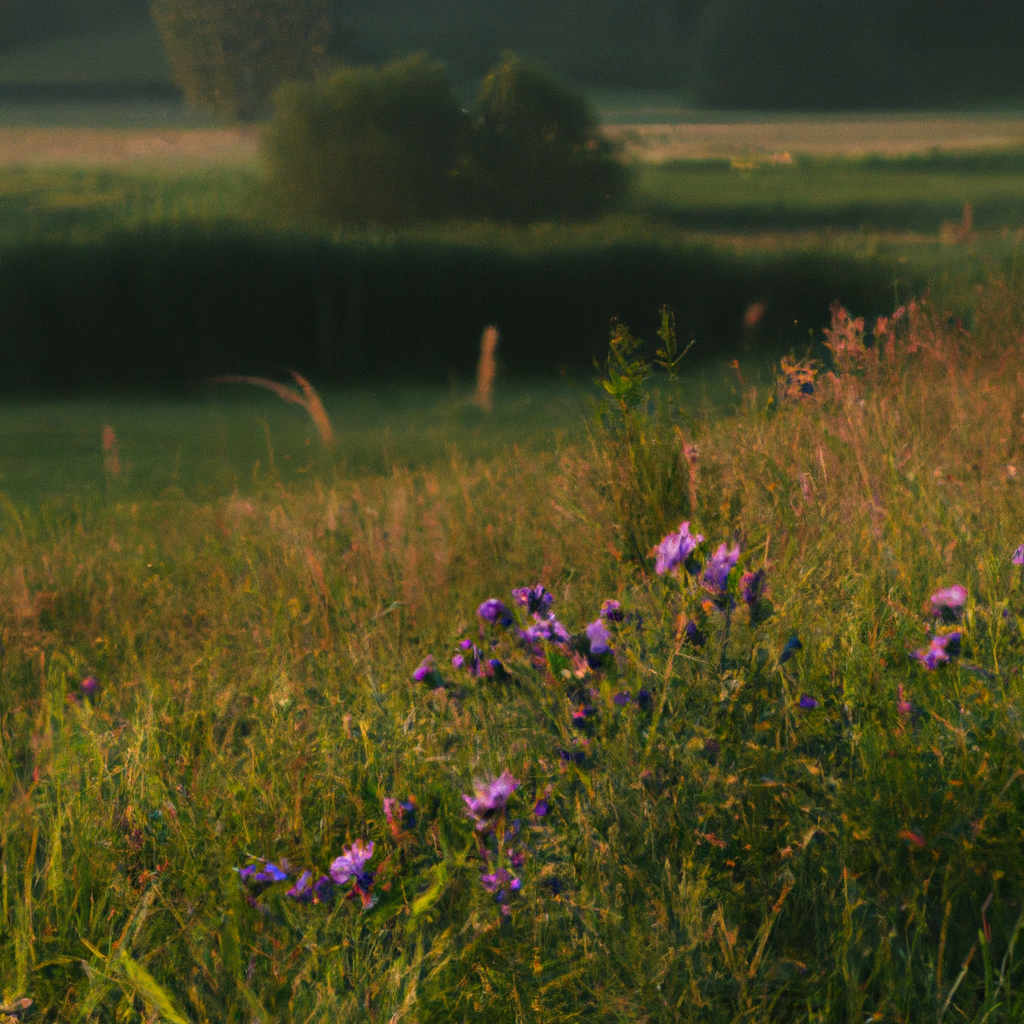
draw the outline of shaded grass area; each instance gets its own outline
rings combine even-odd
[[[836,318],[829,368],[809,366],[814,391],[736,381],[740,399],[730,415],[693,410],[688,379],[622,395],[588,431],[545,449],[467,449],[463,458],[381,474],[320,465],[310,482],[261,477],[255,490],[85,499],[73,493],[33,509],[3,504],[0,585],[0,989],[54,1019],[244,1021],[708,1021],[1016,1021],[1024,1010],[1021,736],[1024,592],[1011,556],[1024,537],[1019,471],[1024,458],[1021,285],[996,278],[981,292],[969,334],[927,303],[874,330]],[[542,582],[576,644],[529,643],[474,616],[479,601]],[[685,517],[708,541],[695,555],[705,565],[720,542],[740,544],[740,565],[721,586],[684,570],[658,576],[646,552]],[[356,839],[374,843],[364,901],[347,880],[323,903],[302,903],[285,894],[301,870],[321,872]],[[462,796],[506,770],[519,784],[478,831]],[[588,664],[582,629],[614,597],[626,616],[606,625],[614,653]],[[450,663],[462,640],[503,661],[509,678],[474,676]],[[931,672],[907,654],[957,628],[962,654]],[[932,615],[929,594],[954,583],[968,590],[959,624]],[[288,882],[245,884],[235,870],[259,856],[285,865]],[[755,611],[742,598],[739,573],[766,569],[769,601]],[[500,869],[521,881],[497,900],[485,877]],[[414,818],[388,821],[384,798],[415,802]],[[436,679],[416,683],[411,675],[427,653],[436,656]],[[101,680],[94,705],[79,690],[88,673]],[[782,658],[794,633],[802,648]]]
[[[965,202],[973,205],[974,227],[985,230],[1022,229],[1024,223],[1024,152],[938,154],[916,157],[853,160],[797,158],[792,165],[751,164],[737,167],[727,160],[640,167],[636,201],[648,207],[652,217],[688,227],[709,229],[780,230],[826,227],[839,230],[898,231],[938,233],[943,221],[959,222]]]
[[[474,373],[480,331],[488,322],[499,325],[506,368],[515,373],[583,372],[606,351],[609,320],[616,315],[649,336],[664,303],[675,309],[681,336],[696,338],[695,359],[725,359],[755,351],[768,355],[806,342],[807,330],[823,323],[834,300],[877,316],[901,297],[938,286],[948,307],[969,315],[971,287],[989,266],[1009,266],[1019,243],[1022,155],[1006,153],[862,161],[798,161],[795,165],[739,171],[719,164],[640,167],[630,208],[592,224],[539,224],[519,229],[490,224],[431,224],[398,232],[309,231],[278,222],[264,204],[258,168],[126,171],[65,168],[9,169],[0,173],[0,315],[4,319],[4,390],[71,390],[114,385],[177,390],[193,386],[209,373],[278,373],[291,366],[326,386],[406,378],[440,382]],[[752,305],[762,311],[754,326],[742,326]],[[963,222],[964,202],[974,206],[973,222]]]
[[[310,480],[387,475],[394,471],[425,471],[467,458],[496,458],[518,445],[525,460],[580,438],[595,392],[585,384],[543,382],[507,384],[499,379],[493,412],[485,416],[464,389],[400,387],[322,395],[336,439],[329,457],[321,448],[315,427],[303,412],[245,385],[208,385],[203,393],[183,402],[122,395],[71,402],[7,402],[0,411],[0,488],[15,505],[32,507],[71,493],[90,501],[155,499],[170,493],[198,500],[226,493],[259,494],[274,480],[289,488]],[[693,407],[726,396],[719,378],[698,378],[693,382]],[[120,472],[115,479],[104,471],[103,428],[110,425],[117,441]]]

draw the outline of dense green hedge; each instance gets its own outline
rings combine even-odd
[[[474,373],[481,327],[496,322],[502,333],[501,357],[506,373],[535,376],[566,368],[588,375],[594,358],[606,354],[610,318],[617,315],[641,336],[652,338],[661,304],[673,306],[683,340],[696,336],[695,359],[731,356],[741,349],[743,311],[754,301],[765,302],[766,314],[749,346],[805,346],[809,327],[819,332],[835,299],[869,316],[892,308],[894,270],[889,265],[807,252],[747,259],[702,246],[673,247],[637,241],[518,250],[435,240],[354,239],[334,242],[313,236],[260,234],[240,228],[162,228],[113,235],[105,241],[79,245],[39,241],[0,250],[0,388],[46,390],[131,386],[181,389],[215,373],[276,373],[293,366],[321,385],[392,379],[447,382],[453,373],[466,380]]]

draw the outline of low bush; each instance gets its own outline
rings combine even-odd
[[[379,69],[341,68],[323,83],[290,83],[278,92],[276,117],[263,142],[270,163],[273,195],[291,214],[310,219],[350,224],[396,224],[449,214],[455,209],[460,161],[466,151],[469,126],[443,66],[422,56],[414,56]]]
[[[474,110],[474,159],[483,180],[489,211],[498,218],[521,221],[593,217],[624,196],[629,179],[625,167],[614,158],[614,147],[600,136],[596,115],[586,100],[538,68],[510,55],[484,79]]]
[[[277,95],[275,118],[263,141],[270,168],[272,205],[301,220],[350,225],[392,225],[452,217],[526,221],[591,218],[624,196],[629,178],[610,143],[600,137],[596,119],[586,100],[522,60],[510,57],[486,77],[471,116],[463,111],[443,65],[415,55],[380,68],[341,68],[325,82],[288,84]]]

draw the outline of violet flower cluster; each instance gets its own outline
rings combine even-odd
[[[691,561],[692,557],[705,538],[701,535],[693,535],[690,531],[690,521],[684,521],[680,526],[678,531],[668,534],[651,552],[656,558],[655,572],[661,575],[669,572],[681,565],[693,574],[696,570]]]
[[[374,874],[366,866],[374,853],[374,843],[358,840],[344,849],[342,854],[333,860],[326,874],[321,874],[314,882],[314,872],[307,870],[302,872],[285,895],[299,903],[326,904],[332,902],[338,888],[353,882],[345,898],[359,897],[365,910],[376,902],[372,891]],[[290,866],[285,859],[278,864],[255,857],[252,863],[236,870],[241,881],[251,890],[260,892],[274,884],[290,880]],[[257,910],[266,910],[250,893],[248,900]]]
[[[948,633],[937,635],[932,638],[928,648],[922,649],[911,653],[910,657],[918,661],[928,670],[934,670],[941,665],[949,662],[960,654],[962,634],[959,630]]]

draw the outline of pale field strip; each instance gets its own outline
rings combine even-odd
[[[0,166],[57,166],[138,168],[236,166],[254,163],[258,157],[258,132],[252,128],[179,129],[121,129],[0,127]]]
[[[722,121],[715,123],[687,123],[604,126],[604,133],[611,139],[622,143],[628,158],[644,162],[659,163],[676,160],[763,158],[803,155],[860,157],[869,155],[898,156],[927,153],[933,150],[966,151],[1011,149],[1024,146],[1024,118],[1020,115],[933,115],[881,114],[877,115],[800,117]]]
[[[884,115],[795,117],[691,123],[607,125],[602,129],[608,138],[622,143],[628,159],[652,163],[682,160],[755,158],[782,159],[800,154],[819,156],[907,155],[935,150],[963,151],[994,150],[1024,147],[1024,116],[1019,114],[955,115]],[[258,129],[251,127],[184,129],[114,129],[79,127],[43,128],[17,126],[0,128],[0,166],[73,165],[83,167],[240,166],[258,161]]]

